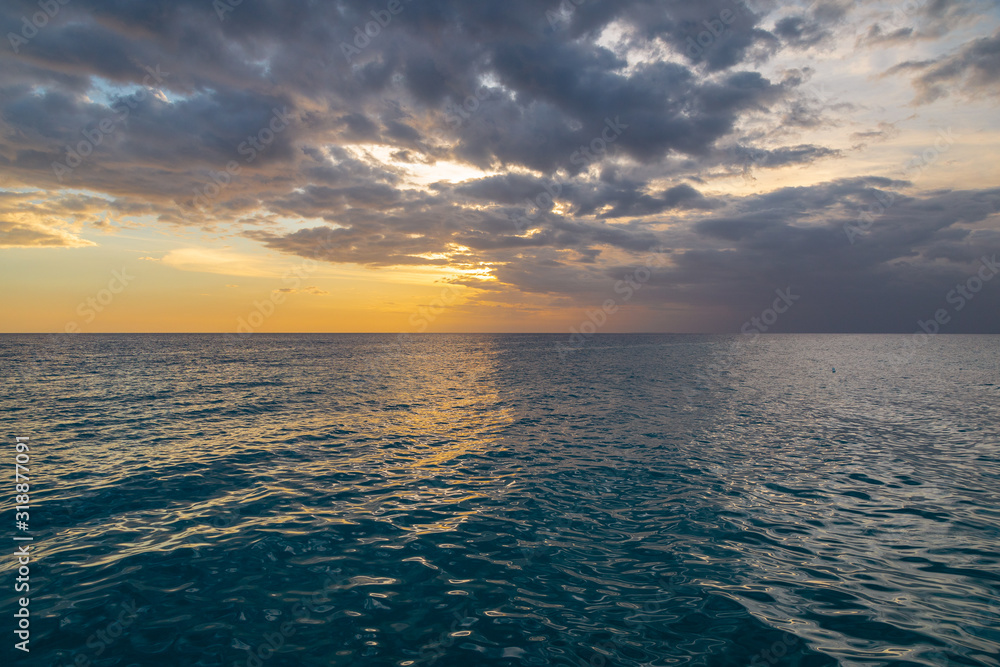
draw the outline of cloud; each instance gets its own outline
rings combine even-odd
[[[707,301],[735,308],[740,301],[761,299],[778,286],[792,285],[804,295],[796,313],[782,327],[803,331],[908,331],[915,328],[916,319],[944,305],[945,295],[956,283],[969,277],[981,256],[1000,252],[1000,190],[960,191],[947,190],[925,195],[914,194],[907,186],[884,180],[847,179],[806,188],[789,188],[746,199],[731,208],[731,215],[707,218],[694,225],[695,234],[712,242],[708,247],[688,250],[675,258],[675,269],[662,280],[691,286],[689,302]],[[973,316],[953,330],[990,331],[1000,326],[1000,293],[984,294]],[[876,217],[868,233],[851,245],[843,226],[857,224],[859,214],[877,208],[880,201],[893,202],[882,215]],[[969,225],[988,225],[994,231],[973,233]]]
[[[860,47],[896,47],[915,42],[940,40],[956,30],[971,25],[991,9],[992,3],[988,0],[923,0],[917,1],[890,3],[885,11],[878,15],[874,23],[856,39],[855,46]]]
[[[774,33],[789,45],[800,49],[813,47],[830,38],[831,34],[820,22],[811,20],[801,15],[784,17],[775,24]]]
[[[274,291],[288,294],[301,293],[310,294],[316,296],[326,296],[330,294],[330,292],[321,289],[315,286],[307,286],[300,289],[290,288],[280,288]]]
[[[850,137],[852,141],[858,142],[858,147],[866,146],[869,143],[878,143],[890,140],[900,134],[900,130],[893,123],[881,122],[876,129],[852,133]]]
[[[1000,251],[1000,233],[972,232],[972,225],[1000,230],[1000,190],[948,190],[922,195],[905,182],[873,177],[837,180],[806,187],[786,188],[759,195],[715,198],[708,207],[693,210],[694,218],[684,222],[615,224],[569,219],[550,210],[538,213],[528,234],[519,234],[509,220],[484,214],[475,222],[448,216],[443,210],[424,219],[376,223],[369,221],[355,229],[311,228],[284,235],[257,233],[252,235],[273,250],[307,257],[385,267],[408,264],[492,266],[496,280],[489,284],[470,277],[457,279],[499,299],[506,292],[541,295],[586,306],[601,292],[609,292],[631,265],[654,248],[668,248],[670,261],[634,302],[650,309],[672,304],[736,313],[789,283],[812,295],[784,325],[791,330],[905,330],[946,294],[949,281],[958,280],[979,255]],[[496,178],[487,183],[462,184],[454,188],[466,195],[511,201],[532,188],[529,181]],[[860,215],[891,199],[893,203],[854,244],[844,225],[857,225]],[[971,330],[986,330],[1000,323],[988,310],[980,311],[978,322],[962,324]],[[684,186],[668,189],[661,198],[700,199],[695,189]]]
[[[905,43],[915,39],[915,30],[911,27],[904,27],[888,30],[877,23],[871,25],[865,33],[857,39],[856,46],[885,46]]]
[[[53,247],[72,248],[92,246],[97,246],[93,242],[83,239],[63,230],[43,227],[38,225],[26,224],[13,221],[0,219],[0,247]]]
[[[732,5],[723,1],[693,9],[685,3],[669,3],[665,9],[647,0],[577,8],[567,32],[552,33],[545,6],[526,2],[506,3],[503,12],[441,0],[406,5],[405,12],[351,64],[335,46],[355,39],[350,26],[371,20],[369,3],[349,1],[332,5],[261,2],[239,7],[221,23],[205,4],[150,2],[148,11],[81,0],[61,8],[66,17],[45,27],[17,59],[5,55],[0,114],[7,129],[0,163],[28,183],[85,189],[156,204],[168,222],[183,224],[192,218],[192,192],[215,187],[213,177],[234,160],[241,170],[204,211],[210,222],[239,215],[304,183],[337,187],[335,172],[319,181],[321,156],[358,143],[382,144],[415,161],[448,159],[478,166],[580,171],[573,153],[598,137],[608,117],[621,116],[630,127],[615,148],[639,161],[656,160],[674,152],[703,156],[734,127],[743,113],[765,107],[792,92],[752,71],[730,71],[717,80],[703,79],[683,65],[659,60],[628,68],[626,58],[594,43],[604,28],[627,25],[633,40],[652,40],[651,24],[681,50],[691,30]],[[713,72],[738,67],[747,53],[741,40],[760,18],[747,9],[713,51],[725,51],[725,66],[713,59]],[[287,109],[294,122],[248,161],[247,142],[265,130],[275,109]],[[488,91],[474,120],[453,128],[443,112],[478,90]],[[151,70],[162,73],[151,90],[141,88]],[[0,19],[15,25],[21,15],[12,7]],[[86,153],[77,167],[71,152],[82,144]],[[188,35],[183,50],[174,43],[178,34]],[[438,42],[435,36],[447,30],[450,38]],[[113,128],[107,133],[96,130],[104,122]],[[86,146],[88,135],[101,140]]]
[[[584,304],[652,248],[669,248],[667,267],[635,298],[651,309],[683,305],[731,315],[792,277],[834,304],[826,315],[803,307],[785,323],[806,328],[833,320],[878,328],[909,314],[939,277],[957,275],[974,242],[991,245],[996,222],[988,190],[925,191],[883,179],[835,179],[856,150],[900,134],[865,77],[867,64],[852,60],[842,71],[871,87],[835,100],[818,94],[812,80],[854,46],[853,28],[867,16],[859,46],[897,49],[904,39],[920,39],[921,54],[889,71],[914,78],[920,104],[944,98],[953,90],[984,98],[996,92],[998,33],[945,50],[975,16],[974,3],[932,0],[903,13],[842,1],[743,4],[725,0],[626,0],[561,6],[557,0],[484,3],[431,0],[410,3],[364,45],[355,28],[372,20],[368,1],[240,3],[221,21],[204,0],[121,3],[75,0],[18,53],[0,52],[0,164],[8,191],[0,193],[0,231],[8,244],[80,246],[89,227],[110,233],[125,225],[241,236],[277,253],[386,270],[410,266],[447,273],[495,303],[515,304],[519,293],[537,307]],[[248,252],[180,247],[158,260],[175,269],[238,276],[275,276],[273,264]],[[896,202],[864,239],[852,247],[842,230],[880,192],[899,192]],[[871,310],[850,314],[850,295],[873,284],[891,308],[857,297]],[[0,6],[0,26],[16,29],[29,2]],[[767,177],[775,170],[806,185],[767,192]],[[271,128],[276,112],[289,121],[279,132]],[[846,297],[836,296],[826,284],[844,284]],[[343,44],[358,48],[345,58]]]
[[[208,248],[181,248],[169,251],[160,261],[165,265],[176,270],[209,273],[233,276],[266,277],[277,277],[281,272],[265,259],[260,256]]]
[[[927,104],[948,96],[957,89],[971,97],[1000,95],[1000,31],[988,37],[982,37],[968,42],[955,52],[935,59],[923,61],[906,61],[891,68],[884,74],[910,73],[914,75],[912,82],[917,91],[914,104]]]

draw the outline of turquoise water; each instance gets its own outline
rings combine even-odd
[[[0,355],[7,379],[0,397],[5,438],[31,437],[31,654],[12,651],[14,559],[2,558],[4,649],[21,665],[178,665],[998,665],[1000,656],[1000,336],[934,336],[912,351],[909,336],[595,336],[570,355],[556,352],[566,336],[446,335],[399,338],[391,335],[111,336],[1,336]],[[13,537],[13,502],[2,507]]]

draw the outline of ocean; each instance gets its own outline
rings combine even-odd
[[[5,480],[3,516],[9,546],[2,567],[5,664],[125,666],[249,665],[366,666],[999,665],[1000,644],[1000,336],[791,335],[773,336],[595,335],[568,349],[566,335],[160,335],[0,336]],[[15,527],[15,438],[26,444],[31,519]],[[19,597],[30,597],[30,654],[15,649]],[[30,544],[30,591],[15,593],[16,549]]]

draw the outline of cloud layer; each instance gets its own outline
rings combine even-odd
[[[982,3],[927,1],[904,11],[877,3],[820,2],[791,8],[763,2],[652,0],[366,1],[148,2],[73,0],[37,27],[37,3],[9,2],[0,9],[0,29],[8,37],[0,68],[0,163],[6,195],[0,198],[0,246],[83,246],[82,229],[111,224],[141,224],[234,233],[280,253],[389,271],[400,266],[455,267],[455,280],[476,288],[475,304],[516,303],[519,295],[547,299],[555,307],[591,305],[654,248],[669,258],[634,301],[654,318],[672,308],[707,313],[704,326],[732,330],[776,289],[794,285],[804,297],[778,330],[907,331],[986,257],[998,252],[998,190],[983,187],[921,190],[910,180],[875,175],[819,178],[806,185],[765,187],[767,176],[783,169],[825,168],[870,144],[897,138],[895,123],[872,121],[867,127],[847,127],[844,118],[858,104],[817,95],[813,68],[788,66],[825,48],[891,49],[902,43],[932,45],[929,55],[882,68],[882,78],[909,81],[922,107],[955,96],[990,101],[999,89],[998,33],[967,34]],[[996,289],[954,323],[954,331],[1000,331]],[[863,235],[844,230],[867,219]]]

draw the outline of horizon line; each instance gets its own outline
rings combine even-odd
[[[252,333],[187,331],[181,332],[160,331],[138,332],[114,332],[0,332],[0,336],[66,336],[151,335],[188,335],[227,336],[247,339],[258,336],[309,335],[385,335],[408,336],[484,335],[564,336],[573,332],[398,332],[376,331],[340,332],[256,332]],[[658,336],[735,336],[753,338],[762,336],[805,335],[891,335],[910,336],[914,335],[933,336],[1000,336],[1000,332],[943,332],[930,334],[922,331],[910,332],[894,331],[810,332],[806,331],[788,332],[755,332],[755,334],[746,334],[738,332],[598,332],[587,334],[586,338],[601,336],[649,335]]]

